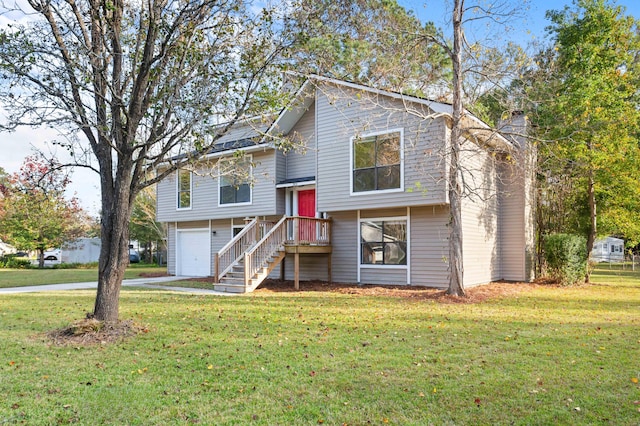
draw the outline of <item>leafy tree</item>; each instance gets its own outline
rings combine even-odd
[[[83,212],[76,199],[66,200],[64,196],[64,190],[70,182],[68,176],[62,173],[57,162],[47,160],[34,156],[26,158],[19,172],[11,176],[11,186],[4,200],[4,216],[0,224],[0,235],[2,239],[23,250],[34,250],[38,251],[39,266],[44,267],[44,251],[49,248],[58,247],[64,242],[81,236],[84,231],[82,223]]]
[[[640,237],[640,154],[638,139],[640,135],[640,113],[638,99],[640,44],[637,22],[631,17],[624,15],[624,9],[603,0],[577,0],[572,7],[546,13],[552,24],[548,29],[554,38],[554,45],[537,55],[538,68],[530,77],[530,96],[536,100],[533,111],[541,139],[551,141],[540,146],[541,183],[544,197],[543,211],[549,211],[549,219],[543,226],[559,228],[553,221],[561,222],[564,229],[550,229],[562,232],[578,232],[586,236],[586,249],[589,254],[598,234],[620,234],[636,242]],[[589,269],[585,278],[589,282]]]
[[[0,32],[0,67],[3,84],[0,97],[9,113],[5,127],[10,129],[20,125],[46,124],[69,130],[65,144],[78,160],[74,164],[91,168],[101,175],[101,248],[98,287],[93,314],[97,320],[117,322],[121,283],[128,260],[129,221],[136,196],[144,188],[154,184],[208,151],[238,119],[278,107],[280,99],[274,95],[278,74],[274,76],[287,50],[302,32],[299,24],[313,21],[313,5],[298,5],[295,1],[273,7],[260,3],[213,0],[152,0],[140,3],[85,0],[60,2],[29,0],[25,10],[20,11],[26,19]],[[166,165],[158,175],[152,176],[146,171],[161,164]],[[296,10],[296,20],[287,14]]]
[[[163,224],[155,220],[156,214],[156,196],[153,187],[147,187],[140,192],[136,198],[132,212],[130,224],[130,239],[140,241],[145,248],[147,256],[147,262],[152,263],[151,251],[153,247],[164,247],[164,242],[166,239],[166,230]]]
[[[397,4],[396,0],[324,0],[312,2],[319,8],[322,17],[308,31],[293,56],[295,67],[298,72],[318,74],[390,90],[395,90],[418,95],[424,95],[451,73],[450,59],[439,45],[431,44],[425,45],[421,40],[422,24],[413,14]],[[435,26],[430,22],[425,25],[430,31],[435,31]]]
[[[8,194],[10,186],[10,182],[9,176],[4,169],[0,166],[0,221],[2,221],[4,216],[4,199]]]

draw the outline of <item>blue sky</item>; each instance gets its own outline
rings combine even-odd
[[[546,35],[544,28],[549,25],[549,21],[544,17],[547,10],[561,10],[568,4],[571,8],[573,4],[571,0],[466,0],[466,5],[498,3],[505,2],[517,5],[521,5],[518,9],[521,15],[510,22],[508,27],[497,28],[492,26],[493,31],[497,32],[505,40],[513,41],[525,47],[531,41],[542,41]],[[397,0],[400,5],[413,12],[422,22],[431,21],[444,30],[446,34],[450,34],[450,18],[453,0]],[[611,3],[625,7],[627,15],[631,15],[640,20],[640,0],[612,0]]]
[[[541,41],[545,36],[544,28],[550,23],[545,19],[545,12],[550,9],[558,10],[563,8],[565,4],[571,5],[571,1],[545,0],[522,1],[521,11],[523,16],[511,22],[508,30],[504,28],[492,29],[492,34],[496,34],[501,40],[513,41],[525,46],[531,41]],[[24,128],[10,134],[0,132],[0,166],[10,173],[17,172],[25,157],[31,154],[31,145],[47,150],[45,141],[55,139],[55,133],[50,129],[32,129]],[[72,176],[72,183],[69,189],[69,196],[75,195],[80,199],[83,206],[92,214],[97,215],[100,207],[99,186],[99,180],[96,174],[86,170],[78,169]],[[410,10],[423,21],[432,21],[444,30],[446,34],[450,33],[447,21],[450,14],[452,0],[399,0],[399,4]],[[626,13],[640,19],[640,0],[617,0],[616,4],[627,7]],[[502,0],[467,0],[467,4],[478,3],[488,3]],[[65,152],[58,152],[59,157],[64,157]],[[507,0],[514,3],[519,0]]]

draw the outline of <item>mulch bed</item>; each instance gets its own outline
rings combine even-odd
[[[377,296],[396,297],[417,300],[432,300],[442,303],[454,303],[469,304],[482,302],[491,299],[514,296],[520,293],[534,289],[542,283],[529,283],[495,282],[466,289],[466,297],[460,297],[447,295],[445,290],[427,287],[392,285],[388,286],[376,285],[362,285],[330,283],[319,281],[300,281],[300,292],[331,292],[363,296]],[[296,293],[294,289],[294,282],[289,280],[284,281],[278,280],[266,280],[254,293],[258,294],[263,293],[285,292]]]
[[[80,346],[103,345],[118,342],[141,333],[150,331],[147,328],[137,325],[131,320],[124,320],[114,324],[110,323],[103,323],[92,318],[88,318],[76,322],[64,328],[51,331],[46,335],[54,345],[63,346]]]

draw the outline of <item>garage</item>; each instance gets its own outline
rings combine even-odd
[[[209,276],[211,273],[210,239],[208,230],[197,229],[177,230],[176,262],[177,268],[176,275],[183,276]]]

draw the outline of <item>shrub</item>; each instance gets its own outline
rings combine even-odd
[[[6,255],[8,256],[0,257],[0,268],[21,269],[26,269],[31,267],[31,261],[27,258],[17,257],[10,255]]]
[[[583,281],[586,273],[587,262],[586,239],[581,236],[569,234],[551,234],[545,239],[544,248],[545,259],[549,274],[563,285],[571,285]]]

